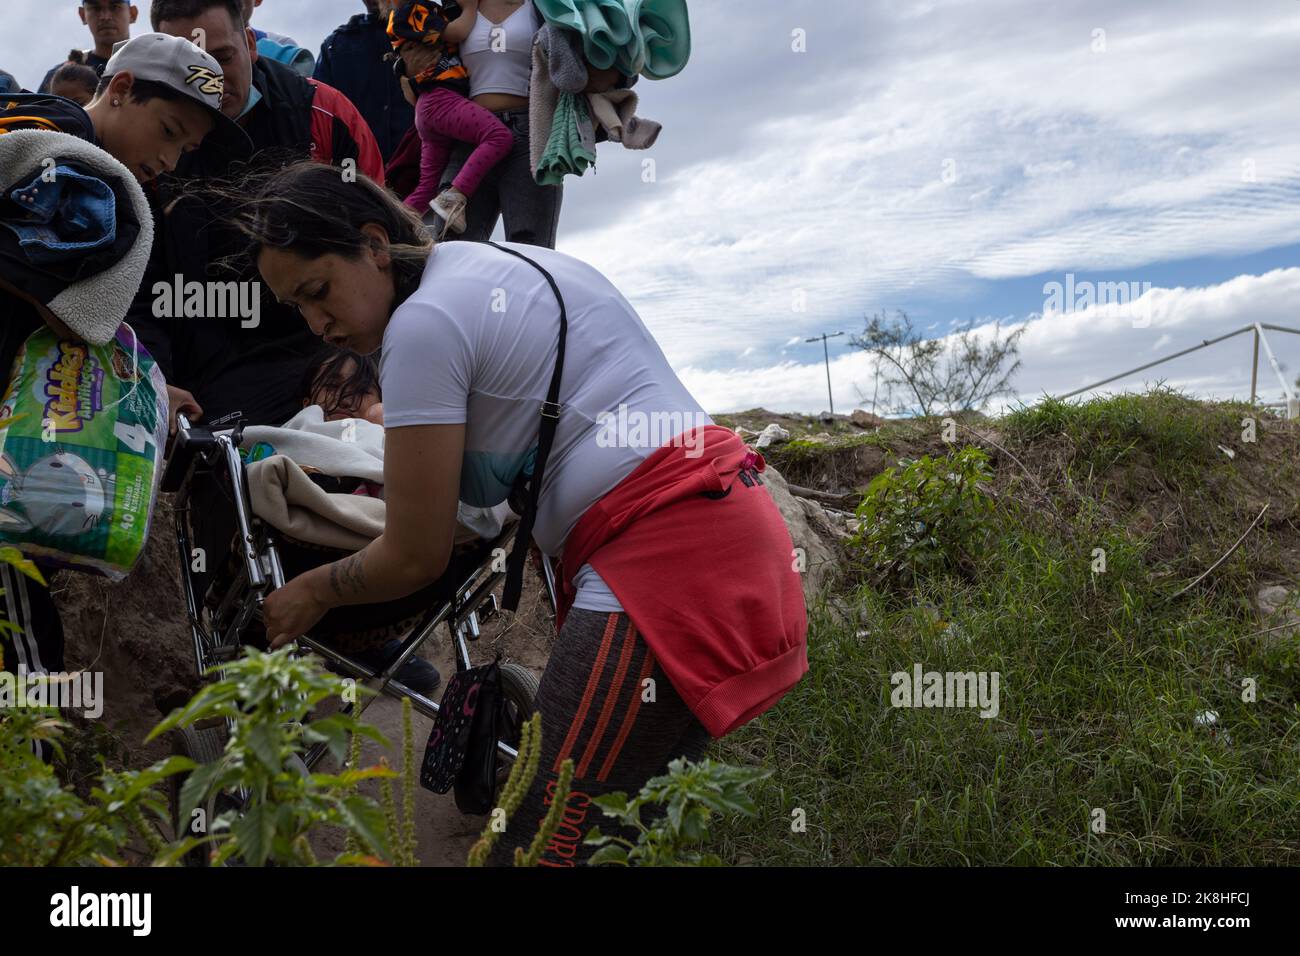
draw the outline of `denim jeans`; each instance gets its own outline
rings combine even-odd
[[[448,232],[445,238],[484,241],[490,239],[499,218],[504,220],[504,240],[555,248],[563,186],[540,186],[533,180],[529,155],[529,125],[527,108],[519,108],[494,113],[513,135],[511,152],[486,175],[469,203],[466,214],[467,228],[463,234]],[[471,152],[472,145],[462,143],[454,150],[443,174],[440,190],[448,187]],[[431,210],[425,216],[425,223],[438,226],[441,222]]]
[[[80,172],[66,165],[58,165],[50,182],[45,180],[44,173],[37,173],[25,183],[14,188],[9,197],[16,207],[25,211],[25,217],[5,219],[2,223],[17,235],[20,246],[31,262],[40,265],[62,262],[112,243],[116,236],[116,201],[112,190],[103,180]]]

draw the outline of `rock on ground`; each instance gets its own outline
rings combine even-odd
[[[841,558],[836,530],[823,508],[815,502],[793,495],[784,477],[769,463],[763,474],[763,481],[780,510],[790,532],[795,549],[803,549],[804,563],[803,581],[806,600],[810,602],[821,592]]]
[[[1300,609],[1297,605],[1295,593],[1286,587],[1278,584],[1262,588],[1258,593],[1256,599],[1256,606],[1265,627],[1279,629],[1268,631],[1260,636],[1264,646],[1271,647],[1295,639],[1300,633]]]
[[[866,429],[873,429],[885,424],[885,419],[861,409],[855,409],[849,417],[851,423],[855,426]]]

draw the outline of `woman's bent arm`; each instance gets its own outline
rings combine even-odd
[[[412,425],[385,430],[385,532],[360,552],[303,574],[266,598],[263,612],[272,646],[277,647],[306,633],[330,608],[342,605],[379,603],[403,597],[436,580],[446,569],[454,540],[465,425]]]

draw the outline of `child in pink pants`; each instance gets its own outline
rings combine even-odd
[[[420,178],[417,187],[404,202],[422,214],[427,207],[435,210],[451,230],[460,233],[466,229],[465,209],[483,177],[512,150],[513,135],[492,113],[468,99],[468,72],[458,56],[457,44],[467,38],[477,16],[478,0],[450,0],[441,4],[429,0],[386,4],[388,32],[408,79],[403,85],[409,98],[415,94],[416,126],[421,142]],[[449,188],[439,195],[438,186],[455,140],[472,143],[475,147]]]

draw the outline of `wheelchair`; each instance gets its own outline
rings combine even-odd
[[[299,574],[352,553],[296,541],[268,526],[252,512],[244,463],[239,452],[244,422],[227,431],[213,431],[193,425],[180,413],[160,489],[174,495],[175,541],[180,562],[182,589],[197,671],[201,680],[239,656],[245,645],[266,647],[260,609],[267,594]],[[495,589],[505,576],[500,556],[507,553],[517,525],[509,525],[492,541],[480,539],[455,549],[446,571],[438,580],[410,596],[381,604],[344,606],[330,610],[311,632],[297,640],[298,651],[317,654],[329,669],[374,691],[340,707],[358,717],[379,694],[410,700],[414,711],[435,719],[440,705],[396,678],[401,668],[444,623],[454,648],[457,672],[473,667],[469,648],[480,636],[482,623],[498,613]],[[529,669],[505,661],[499,667],[509,717],[497,748],[502,764],[498,784],[502,784],[515,757],[522,725],[532,714],[539,680]],[[211,574],[194,571],[192,521],[201,511],[208,520],[213,510],[229,510],[215,517],[230,524],[230,553]],[[173,751],[202,764],[221,758],[233,724],[231,717],[188,726],[173,733]],[[365,645],[390,644],[403,632],[399,648],[379,667],[365,665],[354,657]],[[207,816],[244,806],[249,794],[222,794]],[[181,777],[173,777],[171,812],[178,837],[190,832],[190,823],[176,820]],[[540,575],[553,611],[557,600],[552,566],[543,556]],[[316,744],[301,758],[299,771],[308,774],[328,751],[325,744]],[[212,508],[194,504],[201,490]],[[202,865],[197,853],[186,862]]]

